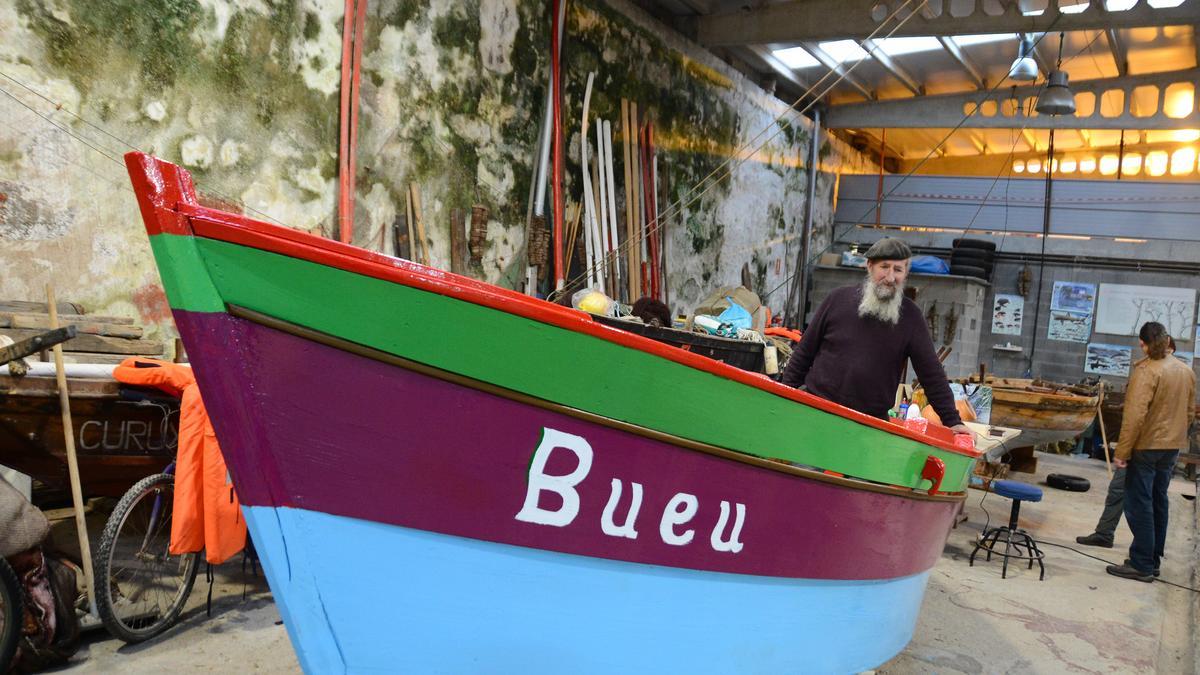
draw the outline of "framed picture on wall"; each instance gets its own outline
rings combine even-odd
[[[1092,314],[1096,299],[1096,288],[1094,284],[1060,281],[1054,283],[1050,309],[1079,313]]]
[[[997,294],[994,299],[991,330],[993,334],[1012,335],[1020,335],[1022,331],[1024,297],[1017,295]]]
[[[1051,310],[1048,329],[1048,338],[1052,340],[1082,343],[1087,343],[1091,333],[1092,321],[1092,314],[1062,310]]]
[[[1095,343],[1088,343],[1086,352],[1084,372],[1094,374],[1128,377],[1132,351],[1130,346]]]
[[[1096,312],[1095,331],[1102,334],[1136,336],[1144,322],[1155,321],[1164,325],[1170,335],[1180,340],[1190,339],[1195,320],[1196,290],[1189,288],[1176,288],[1112,284],[1101,284]]]

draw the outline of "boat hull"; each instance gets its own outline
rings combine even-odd
[[[226,314],[176,312],[176,321],[186,342],[241,500],[298,653],[309,673],[395,667],[452,671],[526,665],[541,644],[585,670],[609,670],[617,662],[707,672],[754,669],[777,672],[817,661],[828,671],[850,671],[878,664],[900,650],[912,634],[929,568],[937,561],[958,502],[855,489],[832,479],[787,473],[760,460],[683,447],[638,430],[395,365]],[[569,488],[553,480],[577,475]]]
[[[1097,414],[1097,397],[1075,396],[1016,391],[994,388],[991,424],[1020,429],[1022,433],[1016,440],[1022,448],[1073,439],[1085,430]]]
[[[244,511],[273,591],[280,597],[284,621],[305,672],[574,673],[653,672],[710,673],[861,672],[888,660],[910,640],[929,573],[882,581],[840,581],[774,578],[711,573],[601,559],[491,543],[291,508],[247,507]]]

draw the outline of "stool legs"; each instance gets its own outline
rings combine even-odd
[[[1018,527],[1020,500],[1014,500],[1008,525],[988,529],[983,534],[975,546],[969,558],[969,565],[973,567],[977,553],[981,550],[986,551],[986,560],[990,562],[993,553],[1004,559],[1002,567],[1002,578],[1006,579],[1010,559],[1023,560],[1028,561],[1028,569],[1032,570],[1035,560],[1040,569],[1039,580],[1044,580],[1045,572],[1043,561],[1044,555],[1030,535]],[[998,549],[999,541],[1002,536],[1005,540],[1005,547],[1002,554]]]

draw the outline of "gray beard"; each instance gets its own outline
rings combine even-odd
[[[863,318],[873,317],[886,323],[898,324],[903,298],[903,285],[897,286],[892,296],[886,299],[881,299],[876,291],[880,288],[869,278],[864,281],[863,287],[862,298],[858,307],[858,315]]]

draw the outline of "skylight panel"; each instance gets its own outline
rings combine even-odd
[[[857,61],[867,58],[868,54],[853,40],[838,40],[840,41],[823,42],[819,43],[820,49],[830,56],[833,60],[840,64]]]
[[[818,61],[802,47],[792,47],[794,48],[779,49],[772,52],[775,57],[777,58],[786,66],[793,69],[801,69],[819,65]]]
[[[890,56],[895,56],[941,49],[941,44],[935,37],[901,37],[899,38],[886,38],[878,41],[880,50]]]

